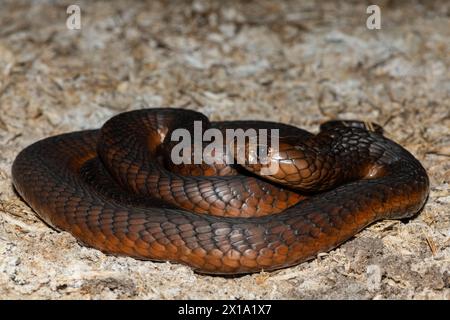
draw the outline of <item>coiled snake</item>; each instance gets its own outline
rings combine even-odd
[[[291,126],[276,123],[255,121],[211,122],[201,113],[178,109],[148,109],[123,113],[110,119],[101,129],[68,133],[41,140],[24,149],[13,162],[12,173],[14,185],[25,201],[51,226],[69,232],[82,243],[108,253],[160,261],[168,260],[189,265],[197,272],[215,274],[238,274],[277,269],[298,264],[334,247],[350,238],[362,229],[377,220],[410,217],[420,210],[428,196],[429,182],[425,169],[410,153],[397,144],[383,136],[381,127],[356,121],[330,121],[322,125],[317,135]],[[170,136],[174,129],[181,128],[192,130],[193,121],[201,121],[203,128],[215,128],[222,132],[228,128],[278,128],[280,133],[279,153],[269,160],[279,164],[277,172],[271,176],[258,177],[262,165],[229,166],[177,165],[164,160],[171,143]]]

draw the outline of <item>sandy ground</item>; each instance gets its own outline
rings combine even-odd
[[[65,23],[68,1],[0,1],[0,298],[103,299],[109,298],[170,299],[180,298],[281,299],[450,299],[450,115],[450,3],[446,1],[379,1],[382,12],[382,30],[368,30],[365,25],[367,4],[320,0],[320,7],[311,1],[257,2],[231,1],[221,5],[200,1],[165,4],[155,1],[129,3],[125,1],[78,1],[82,11],[82,30],[68,30]],[[155,263],[107,256],[96,250],[82,247],[67,233],[59,233],[45,226],[16,194],[11,184],[11,163],[20,150],[36,140],[59,133],[97,127],[114,114],[132,109],[163,106],[183,107],[202,111],[212,119],[266,119],[290,123],[316,132],[320,122],[335,118],[355,118],[383,124],[390,137],[414,153],[427,169],[431,180],[430,198],[420,215],[408,221],[384,221],[371,226],[340,247],[307,263],[281,271],[229,278],[196,275],[188,267],[167,263]]]

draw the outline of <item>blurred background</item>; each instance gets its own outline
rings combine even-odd
[[[450,298],[450,196],[448,183],[450,179],[450,1],[106,1],[11,1],[0,1],[0,271],[0,298],[219,298],[243,299],[358,298]],[[200,110],[213,120],[260,119],[285,122],[316,132],[320,123],[332,119],[356,119],[376,122],[384,126],[388,136],[407,148],[424,164],[430,175],[432,187],[428,204],[418,217],[406,223],[386,221],[373,225],[351,241],[311,262],[280,271],[229,279],[196,275],[184,266],[113,257],[79,246],[70,235],[53,231],[43,224],[15,194],[11,185],[10,166],[17,153],[28,144],[47,136],[70,131],[100,127],[105,120],[122,111],[151,107],[178,107]],[[380,29],[369,29],[367,7],[374,4],[380,8]],[[80,11],[67,10],[72,4]]]

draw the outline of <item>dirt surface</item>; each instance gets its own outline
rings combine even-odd
[[[0,298],[102,299],[113,298],[144,298],[317,299],[450,299],[450,73],[450,1],[381,1],[382,30],[366,29],[366,5],[360,2],[314,1],[246,2],[229,1],[212,5],[204,1],[163,3],[156,1],[77,1],[81,8],[81,30],[66,29],[68,1],[0,1]],[[11,163],[20,150],[36,140],[59,133],[97,127],[114,114],[138,108],[171,106],[199,110],[214,120],[261,119],[286,122],[317,132],[320,122],[336,118],[351,118],[376,122],[384,125],[387,135],[407,148],[423,163],[431,178],[430,197],[422,212],[410,221],[385,221],[374,224],[340,247],[307,263],[280,271],[230,278],[197,275],[187,267],[175,264],[146,262],[104,255],[99,251],[83,247],[68,233],[59,233],[46,226],[16,194],[11,183]]]

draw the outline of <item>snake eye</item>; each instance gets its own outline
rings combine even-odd
[[[372,165],[367,168],[367,171],[364,177],[366,179],[374,179],[379,178],[385,175],[386,173],[386,169],[384,166],[380,165]]]

